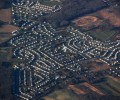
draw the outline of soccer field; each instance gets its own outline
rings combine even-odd
[[[94,38],[98,40],[104,41],[109,39],[117,32],[110,30],[104,30],[106,31],[94,32],[90,32],[92,31],[86,32]]]

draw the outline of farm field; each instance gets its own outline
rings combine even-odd
[[[11,8],[7,8],[9,9],[0,9],[0,20],[5,22],[9,22],[7,23],[11,22]]]
[[[99,88],[104,90],[104,91],[110,95],[111,93],[111,95],[120,96],[120,84],[119,86],[120,82],[120,79],[116,79],[115,77],[108,76],[105,78],[105,82],[96,83],[95,85]],[[116,80],[117,80],[117,81],[116,82]]]
[[[5,32],[10,33],[14,32],[12,31],[18,30],[18,27],[17,27],[10,25],[5,25],[1,27],[0,28],[0,33],[4,32],[5,34]],[[11,34],[11,35],[12,35],[13,34]]]
[[[95,72],[103,71],[111,68],[110,67],[110,66],[103,62],[99,60],[95,60],[97,61],[90,61],[86,63],[83,63],[83,67],[84,66]]]
[[[18,27],[17,27],[10,25],[2,25],[4,26],[0,27],[0,43],[4,42],[11,38],[13,36],[12,33],[13,31],[18,30]]]
[[[104,41],[109,39],[113,36],[115,35],[113,34],[117,33],[113,30],[107,30],[103,31],[93,31],[95,32],[91,31],[86,32],[94,38],[98,40]]]
[[[98,13],[104,20],[108,20],[110,23],[111,24],[116,27],[120,27],[120,16],[118,14],[114,13],[113,8],[109,9],[111,8],[103,10],[102,10],[99,12]]]
[[[67,89],[61,89],[63,90],[59,90],[52,93],[44,98],[44,100],[79,100],[74,93],[70,91]]]

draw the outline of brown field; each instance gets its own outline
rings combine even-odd
[[[2,43],[8,40],[10,38],[5,37],[7,38],[1,38],[1,35],[0,38],[0,43]]]
[[[75,92],[75,93],[80,94],[86,94],[84,91],[78,88],[74,85],[70,85],[67,87]]]
[[[103,21],[94,16],[90,15],[88,16],[81,17],[73,21],[73,24],[74,22],[76,26],[83,27],[86,29],[89,29],[93,27],[99,26],[102,22]]]
[[[19,29],[17,28],[19,27],[17,27],[10,25],[5,25],[1,27],[0,28],[0,43],[1,43],[11,38],[12,37],[12,33],[11,32]]]
[[[10,8],[8,9],[0,9],[0,20],[6,22],[11,22],[11,9]]]
[[[120,83],[120,78],[118,78],[111,76],[106,76],[116,82]]]
[[[107,70],[107,69],[110,69],[110,66],[103,62],[102,62],[103,61],[97,60],[93,63],[94,69],[93,69],[95,71]],[[100,65],[98,63],[101,63]],[[102,64],[102,65],[101,65]]]
[[[104,70],[110,69],[110,66],[109,66],[105,63],[99,60],[95,60],[97,61],[90,61],[85,64],[82,65],[85,66],[92,70],[94,72],[96,72]]]
[[[108,9],[102,10],[99,12],[98,13],[102,18],[107,20],[113,25],[117,27],[120,27],[120,16],[119,16],[115,13],[114,12],[115,8],[114,11],[111,7],[111,9]]]
[[[0,32],[4,32],[11,33],[13,31],[18,30],[18,27],[17,27],[10,25],[5,25],[1,27],[0,28]]]
[[[86,82],[84,83],[80,84],[86,87],[99,94],[100,95],[106,95],[103,93],[94,86],[93,86],[90,84]]]
[[[0,33],[0,43],[2,43],[6,41],[12,37],[12,33]]]
[[[96,83],[94,85],[105,92],[105,94],[113,95],[116,96],[120,96],[120,78],[107,75],[107,77],[106,75],[104,81]]]
[[[98,19],[96,17],[92,16],[84,16],[86,17],[82,17],[77,19],[73,21],[77,26],[85,26],[92,23],[96,22]]]

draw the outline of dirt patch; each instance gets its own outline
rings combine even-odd
[[[6,22],[11,22],[11,9],[10,8],[8,9],[0,9],[0,20]]]
[[[116,14],[114,13],[113,9],[104,9],[106,10],[102,10],[97,14],[100,14],[101,17],[107,20],[113,25],[116,27],[120,27],[120,17]]]
[[[85,30],[87,30],[92,29],[101,25],[103,21],[104,20],[102,20],[97,17],[93,15],[89,15],[89,16],[80,17],[80,18],[74,20],[73,22],[76,26],[80,27]]]
[[[77,26],[85,26],[95,22],[98,20],[96,17],[92,16],[84,16],[86,17],[82,17],[77,19],[73,21]]]

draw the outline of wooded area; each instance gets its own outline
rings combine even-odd
[[[11,7],[12,0],[0,0],[0,9],[7,8]]]

